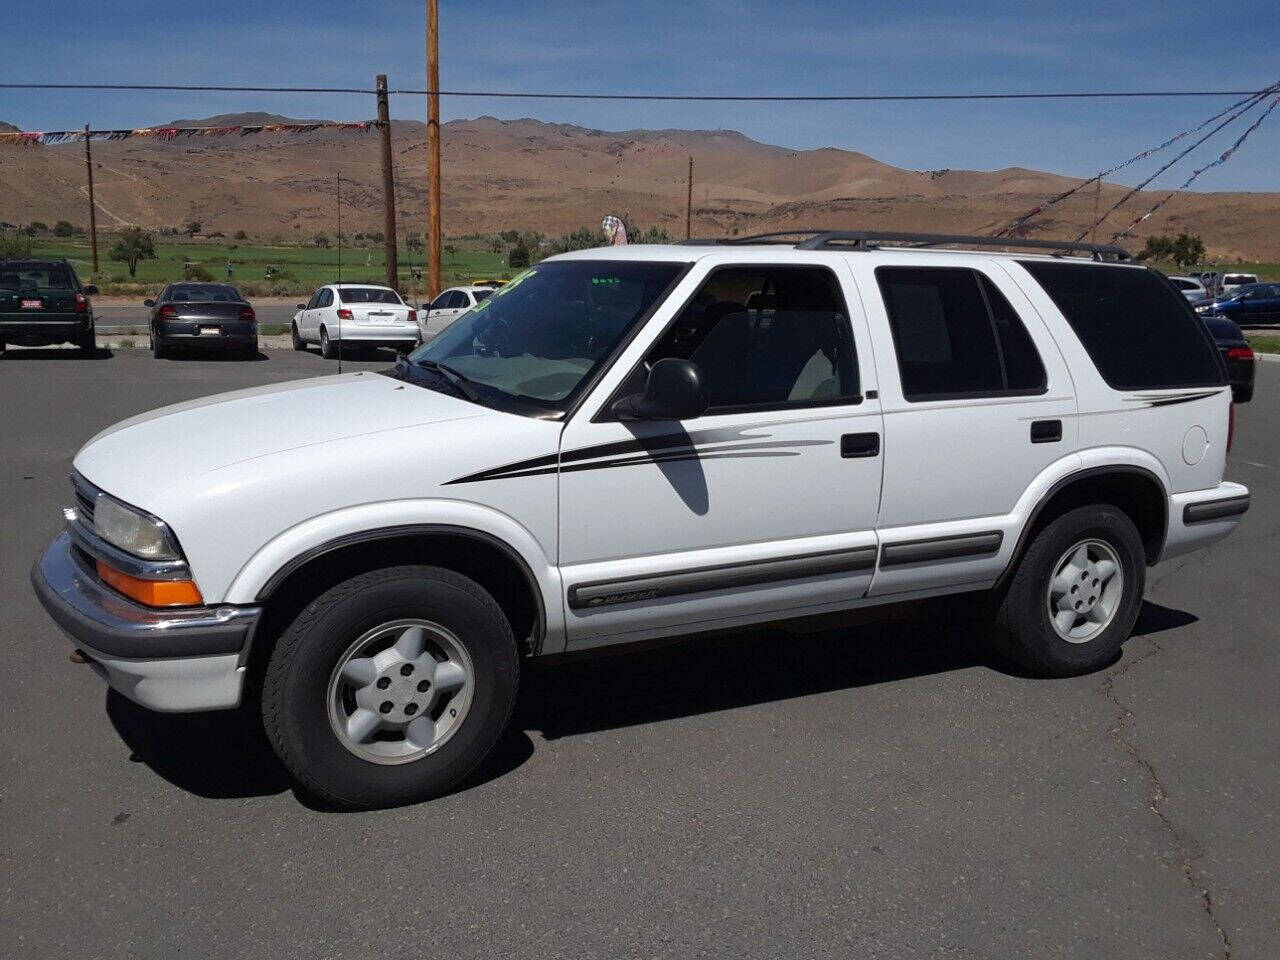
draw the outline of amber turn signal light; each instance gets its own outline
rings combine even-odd
[[[99,577],[122,594],[146,606],[161,607],[202,605],[203,599],[195,583],[189,580],[171,581],[155,581],[136,578],[115,569],[98,560],[96,565]]]

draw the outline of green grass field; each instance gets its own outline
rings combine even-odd
[[[1273,333],[1256,333],[1252,331],[1245,331],[1246,337],[1256,352],[1263,353],[1280,354],[1280,335]]]
[[[99,235],[100,271],[93,275],[88,240],[38,240],[34,255],[68,258],[83,281],[96,283],[104,294],[130,295],[157,290],[163,283],[184,279],[184,261],[200,265],[217,281],[227,280],[227,260],[231,260],[232,282],[248,295],[300,295],[339,278],[339,251],[335,248],[268,246],[234,242],[156,242],[157,259],[140,261],[136,279],[129,277],[127,265],[106,259],[112,240],[109,235]],[[459,242],[456,254],[443,256],[442,275],[446,286],[479,278],[510,277],[513,273],[505,267],[505,254],[467,248]],[[341,253],[341,277],[344,281],[363,280],[382,281],[386,274],[382,246],[344,247]],[[424,254],[401,248],[398,255],[403,290],[425,289]],[[411,269],[422,271],[423,280],[414,280]],[[268,267],[274,267],[275,278],[267,278]]]

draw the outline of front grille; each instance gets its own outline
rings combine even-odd
[[[95,504],[98,492],[78,475],[72,477],[73,489],[77,512],[88,527],[93,528]]]

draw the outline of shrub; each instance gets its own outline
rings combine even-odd
[[[29,236],[16,232],[0,233],[0,259],[12,258],[19,259],[31,256],[35,241]]]
[[[80,230],[68,221],[64,220],[58,220],[53,229],[54,235],[61,238],[71,237],[81,232]]]
[[[188,236],[193,236],[201,231],[202,225],[201,221],[192,220],[187,222],[183,226],[183,232],[187,233]]]
[[[317,247],[322,248],[326,248],[330,246],[330,239],[326,233],[321,232],[315,234],[312,239],[313,244]]]
[[[233,234],[233,239],[240,241],[247,239],[247,233],[243,230],[238,230]]]
[[[202,264],[198,263],[188,263],[184,265],[184,279],[191,281],[202,282],[213,282],[215,278],[212,272]]]
[[[510,250],[508,256],[508,266],[514,269],[522,269],[528,267],[530,262],[530,251],[521,239]]]

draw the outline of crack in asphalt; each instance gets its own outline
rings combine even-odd
[[[1193,862],[1202,855],[1188,838],[1172,821],[1162,808],[1168,795],[1160,776],[1152,762],[1142,755],[1134,741],[1123,734],[1130,728],[1134,712],[1123,704],[1115,693],[1115,682],[1135,667],[1162,652],[1164,648],[1149,637],[1141,637],[1149,646],[1149,650],[1106,675],[1102,691],[1116,710],[1116,723],[1108,733],[1134,763],[1144,771],[1153,788],[1148,805],[1177,845],[1179,853],[1177,863],[1186,882],[1200,895],[1204,914],[1212,926],[1221,942],[1224,960],[1232,960],[1232,944],[1229,936],[1217,917],[1212,892],[1200,882]]]

